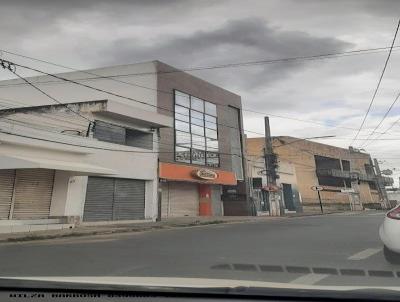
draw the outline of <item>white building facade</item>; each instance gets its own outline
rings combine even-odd
[[[173,126],[173,119],[167,116],[111,100],[100,100],[65,104],[37,106],[0,110],[0,225],[7,226],[19,225],[20,230],[40,229],[40,225],[55,223],[73,225],[83,223],[126,220],[153,220],[157,218],[158,154],[158,128]]]

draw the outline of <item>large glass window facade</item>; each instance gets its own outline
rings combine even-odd
[[[219,167],[219,150],[217,124],[217,108],[215,104],[203,100],[182,92],[175,90],[175,160],[179,162],[189,163],[214,167]]]

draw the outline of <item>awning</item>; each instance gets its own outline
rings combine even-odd
[[[95,165],[77,162],[64,161],[58,160],[38,158],[10,156],[6,155],[0,155],[0,169],[29,169],[33,168],[57,170],[73,172],[74,175],[105,175],[117,174],[114,170]]]

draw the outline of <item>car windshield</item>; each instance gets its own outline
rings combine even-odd
[[[400,90],[397,84],[400,2],[387,0],[349,1],[234,0],[108,1],[52,1],[4,0],[0,11],[0,166],[0,288],[6,278],[79,283],[188,287],[258,287],[288,289],[400,289],[400,207],[399,172]]]

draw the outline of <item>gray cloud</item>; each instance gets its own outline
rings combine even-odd
[[[394,19],[398,19],[400,12],[400,4],[398,0],[354,0],[329,0],[325,1],[315,0],[303,0],[302,3],[303,6],[308,7],[313,11],[324,11],[330,14],[343,13],[353,13],[368,14],[374,16],[384,17],[386,18],[397,17]],[[293,5],[297,0],[291,0]]]
[[[150,46],[141,46],[131,39],[120,39],[111,46],[103,50],[104,57],[110,58],[107,64],[117,64],[151,60],[158,59],[179,67],[198,66],[210,66],[214,65],[264,59],[273,59],[317,54],[341,51],[351,48],[353,44],[335,38],[315,37],[300,31],[285,31],[267,24],[264,20],[252,18],[228,21],[221,27],[215,30],[205,30],[193,32],[189,35],[179,36],[167,36],[164,40]],[[304,67],[300,63],[286,63],[275,65],[262,65],[255,67],[230,70],[216,70],[200,73],[220,83],[229,83],[231,87],[236,86],[241,89],[256,89],[287,76],[291,73]]]

